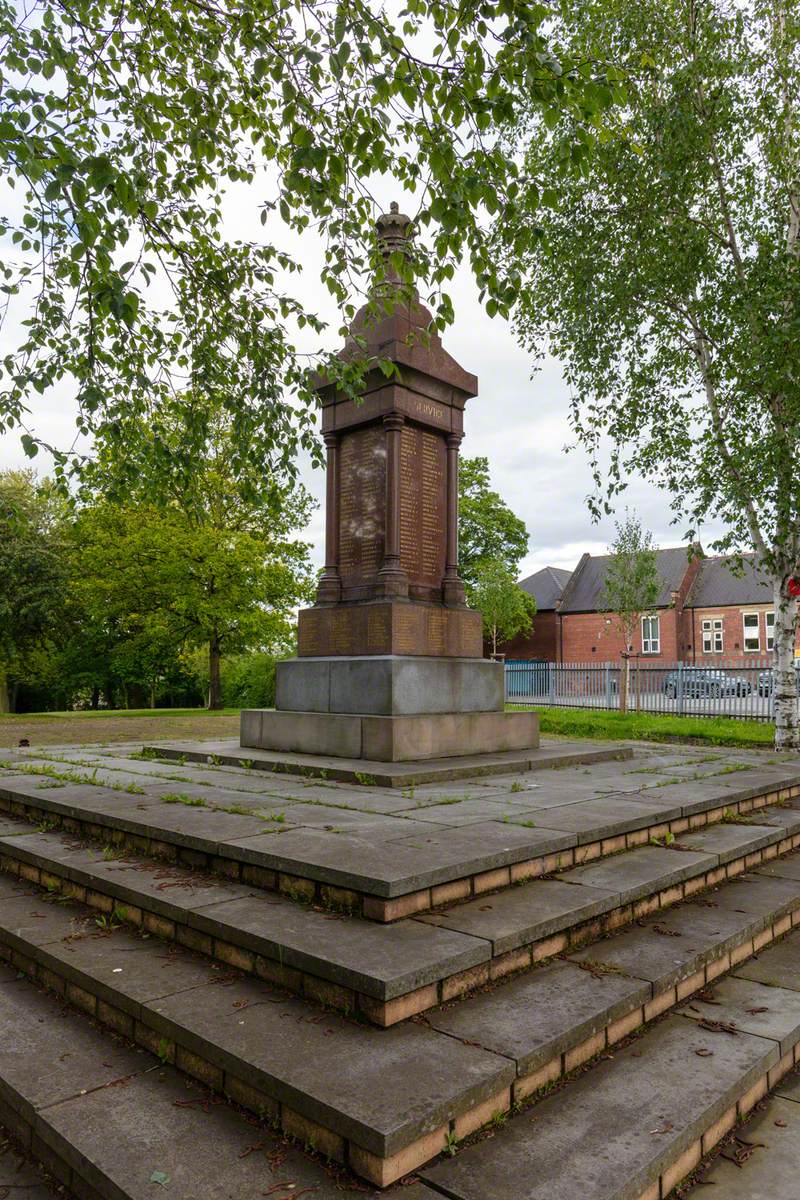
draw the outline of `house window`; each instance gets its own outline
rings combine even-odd
[[[744,647],[745,652],[760,652],[760,642],[759,613],[743,613],[743,625]]]
[[[724,645],[723,638],[723,621],[720,617],[719,618],[705,619],[701,622],[702,635],[703,653],[722,653]]]
[[[767,611],[765,615],[766,648],[770,653],[774,648],[774,635],[775,615],[774,611]]]
[[[656,654],[660,653],[660,618],[657,616],[647,616],[642,618],[642,652],[645,654]]]

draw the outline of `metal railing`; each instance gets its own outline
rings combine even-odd
[[[769,721],[773,719],[773,684],[772,655],[744,660],[715,662],[707,665],[664,662],[642,657],[631,658],[628,711],[712,717],[719,716]],[[560,664],[541,661],[505,661],[506,700],[507,704],[576,707],[618,710],[620,705],[621,662]],[[800,669],[797,688],[800,695]]]

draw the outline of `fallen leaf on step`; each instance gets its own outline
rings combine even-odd
[[[150,1182],[156,1183],[164,1187],[169,1183],[170,1176],[162,1171],[156,1170],[151,1173]]]
[[[737,1027],[733,1022],[716,1021],[704,1018],[698,1022],[700,1027],[713,1032],[724,1032],[735,1036],[739,1031]]]
[[[746,1009],[746,1012],[751,1015],[759,1014],[765,1012],[769,1011],[768,1006],[759,1006],[757,1007],[753,1007]]]
[[[782,1119],[778,1119],[774,1121],[774,1125],[778,1127],[783,1128],[787,1127],[787,1122]]]
[[[695,1050],[696,1055],[703,1057],[713,1056],[713,1051],[703,1047],[702,1047]]]

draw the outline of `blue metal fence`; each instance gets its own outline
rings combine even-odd
[[[733,662],[715,662],[709,665],[657,662],[651,659],[631,658],[628,711],[700,716],[724,716],[768,721],[773,718],[773,683],[772,656]],[[560,706],[619,710],[621,662],[561,664],[522,660],[505,662],[506,699],[508,704]],[[800,669],[797,688],[800,694]]]

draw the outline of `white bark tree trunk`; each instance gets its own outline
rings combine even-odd
[[[798,731],[798,703],[795,658],[796,635],[798,619],[798,608],[797,599],[788,595],[783,579],[773,578],[773,584],[775,613],[773,687],[775,731],[775,748],[782,751],[797,751],[800,747],[800,735]]]

